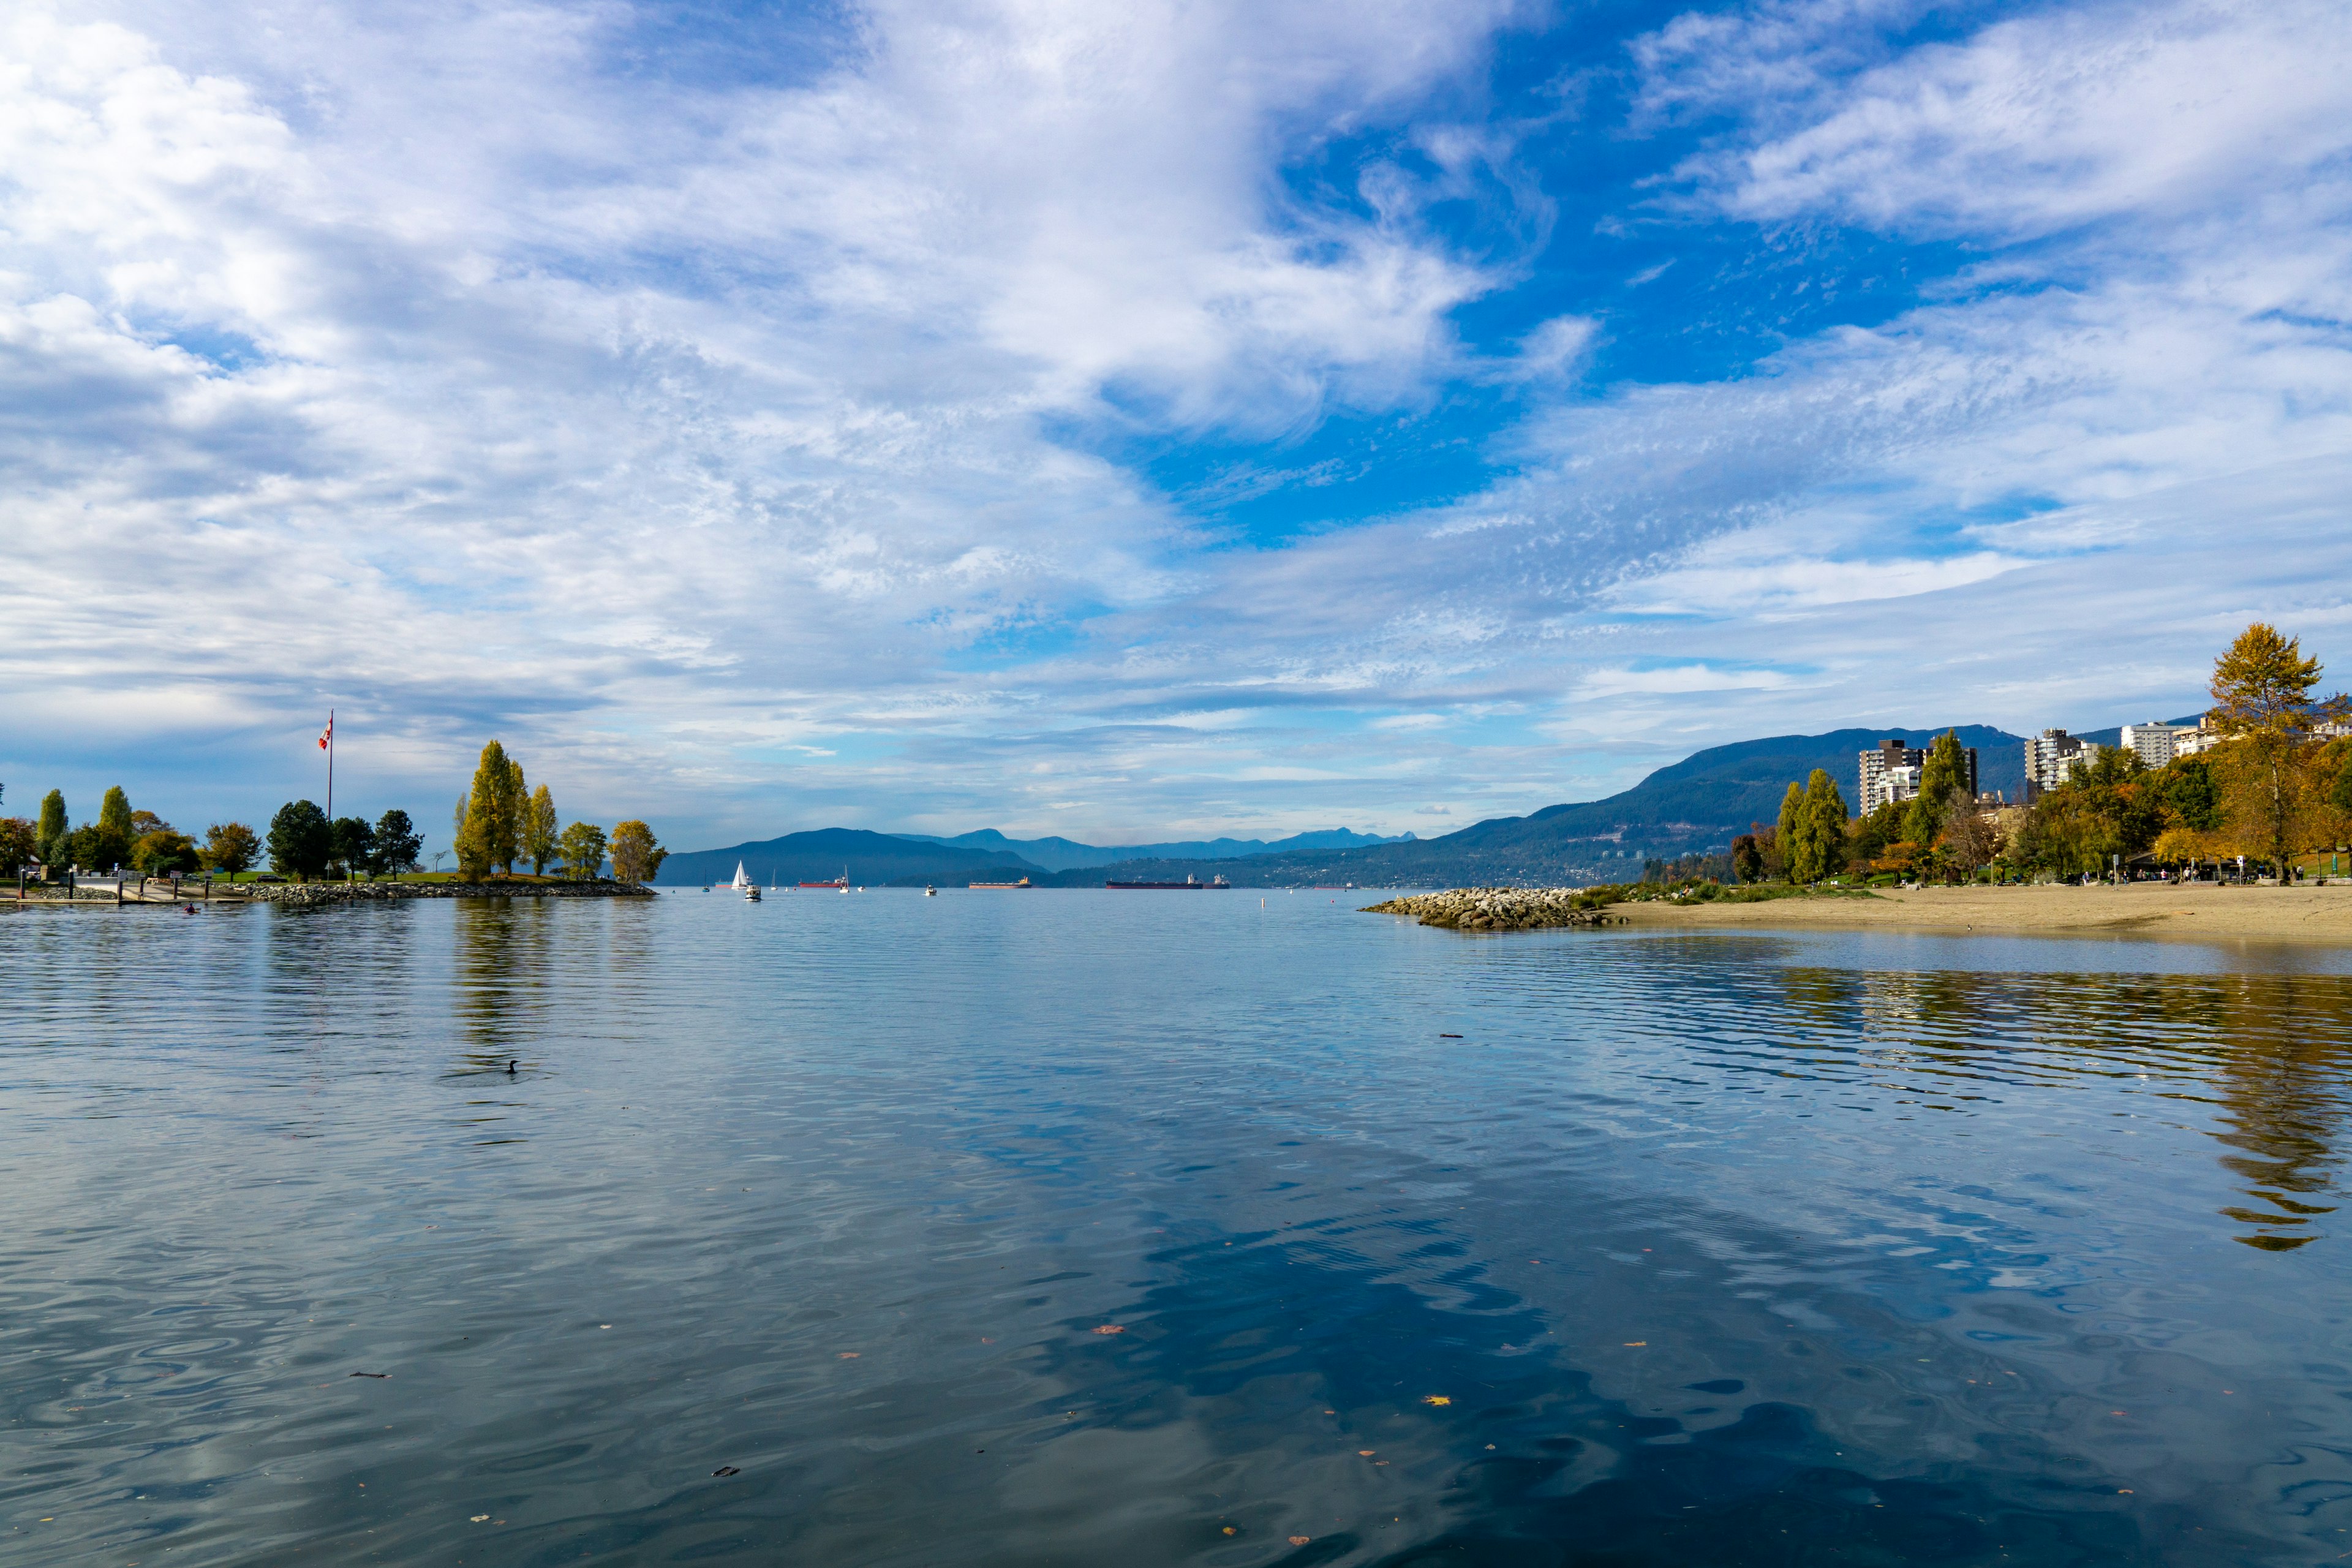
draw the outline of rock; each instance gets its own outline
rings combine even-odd
[[[1599,926],[1611,923],[1611,917],[1580,889],[1465,888],[1436,893],[1402,897],[1369,907],[1363,911],[1417,916],[1420,924],[1444,929],[1476,931]]]

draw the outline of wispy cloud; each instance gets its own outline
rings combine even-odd
[[[687,837],[834,821],[1119,833],[1403,824],[1435,797],[1477,816],[1608,788],[1688,745],[1822,721],[2090,721],[2109,700],[2178,709],[2231,618],[2294,610],[2324,651],[2341,623],[2342,454],[2352,449],[2352,131],[2335,101],[2352,42],[2326,5],[2062,5],[1983,18],[1884,0],[1803,0],[1646,17],[1625,35],[1513,6],[968,4],[861,7],[657,42],[626,7],[320,6],[296,29],[236,6],[11,12],[0,46],[0,460],[10,483],[0,615],[41,633],[0,647],[0,764],[90,793],[118,769],[182,815],[265,810],[301,785],[271,738],[301,739],[329,700],[350,715],[353,796],[418,807],[494,731],[589,809],[655,811]],[[1795,257],[1860,245],[1902,303],[1798,308],[1738,259],[1751,243]],[[1487,68],[1499,33],[1521,28],[1582,82],[1632,78],[1622,99],[1517,89]],[[1675,345],[1731,318],[1756,349],[1697,369]],[[1647,158],[1623,189],[1586,184],[1586,166]]]

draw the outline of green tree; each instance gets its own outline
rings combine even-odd
[[[1808,881],[1813,881],[1843,870],[1848,819],[1847,805],[1830,773],[1816,768],[1809,778],[1805,797],[1805,814],[1809,821],[1810,848],[1813,857]]]
[[[1924,847],[1934,844],[1949,818],[1953,795],[1967,794],[1967,776],[1965,757],[1955,729],[1934,739],[1922,765],[1918,792],[1907,809],[1902,837]]]
[[[655,879],[668,851],[658,846],[650,828],[641,821],[631,819],[617,824],[611,837],[609,849],[615,879],[634,886]]]
[[[521,853],[531,860],[534,874],[544,875],[548,864],[556,858],[560,831],[559,819],[549,786],[542,783],[530,798],[520,837]]]
[[[606,838],[600,826],[583,822],[575,822],[565,828],[558,840],[557,854],[568,876],[577,879],[593,880],[600,874],[605,855]]]
[[[1810,868],[1815,863],[1811,842],[1811,820],[1808,811],[1805,785],[1792,781],[1783,797],[1776,836],[1782,856],[1784,875],[1790,883],[1801,883],[1811,879]]]
[[[394,875],[416,869],[422,842],[406,812],[392,808],[382,815],[374,827],[375,846],[373,869],[379,873]]]
[[[2224,811],[2220,786],[2208,759],[2202,754],[2175,759],[2149,780],[2149,786],[2168,816],[2179,826],[2198,834],[2213,833],[2224,824]]]
[[[2250,626],[2217,660],[2210,691],[2215,703],[2209,719],[2230,741],[2221,759],[2225,798],[2232,826],[2264,850],[2286,886],[2299,828],[2310,805],[2306,773],[2314,751],[2313,731],[2319,724],[2352,714],[2352,700],[2342,694],[2315,700],[2311,694],[2323,670],[2319,661],[2301,656],[2298,638],[2289,638],[2264,622]]]
[[[286,804],[274,816],[268,834],[268,846],[275,871],[304,880],[324,872],[333,850],[331,826],[320,807],[307,799]]]
[[[483,748],[469,791],[460,804],[456,846],[462,874],[475,880],[495,867],[510,872],[519,852],[528,803],[520,764],[511,760],[495,739]]]
[[[201,863],[206,868],[232,877],[247,869],[256,862],[260,851],[259,839],[250,826],[233,821],[208,826],[206,842],[199,852]]]
[[[68,831],[68,817],[65,800],[60,790],[52,789],[43,799],[36,829],[37,856],[46,864],[61,862],[64,857],[63,842]]]
[[[365,819],[352,816],[334,820],[331,826],[331,864],[341,866],[347,875],[373,869],[376,847],[374,831]]]
[[[71,839],[71,853],[77,864],[92,870],[110,868],[129,861],[137,836],[133,827],[133,815],[123,788],[110,785],[104,795],[98,821],[76,831]]]

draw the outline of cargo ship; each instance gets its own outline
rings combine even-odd
[[[1107,880],[1104,885],[1108,889],[1123,889],[1172,890],[1193,889],[1230,889],[1231,885],[1221,873],[1206,883],[1199,881],[1190,875],[1182,881],[1136,881]]]
[[[803,881],[798,884],[801,889],[833,891],[847,892],[849,886],[845,868],[838,879],[827,881]]]
[[[971,889],[1027,889],[1032,886],[1031,880],[1024,876],[1016,881],[1006,882],[1001,881],[973,881],[967,884]]]

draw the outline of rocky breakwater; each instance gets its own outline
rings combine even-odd
[[[236,891],[252,901],[264,901],[299,909],[362,902],[418,899],[525,898],[649,898],[656,896],[651,888],[611,882],[532,882],[492,880],[481,882],[333,882],[241,885]]]
[[[1362,911],[1416,916],[1422,925],[1465,931],[1514,931],[1567,927],[1588,927],[1623,922],[1623,917],[1610,917],[1600,900],[1577,889],[1470,888],[1399,898],[1370,906]]]

